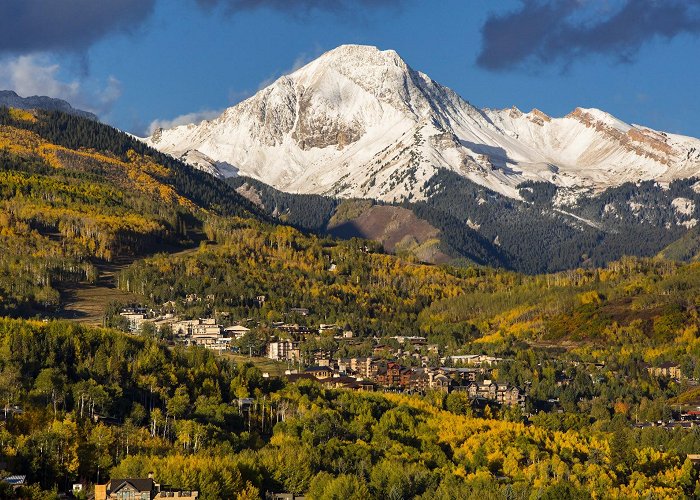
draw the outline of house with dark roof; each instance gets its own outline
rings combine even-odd
[[[126,499],[141,500],[150,500],[154,498],[155,490],[155,481],[151,478],[132,478],[128,479],[114,479],[103,485],[95,485],[95,500],[100,500],[115,499],[122,500]]]
[[[155,482],[151,473],[148,478],[135,478],[113,479],[107,483],[102,485],[95,485],[95,500],[158,500],[166,498],[172,498],[182,500],[196,500],[199,495],[198,491],[183,490],[161,485]]]
[[[376,389],[376,384],[369,380],[363,379],[355,379],[355,381],[347,384],[345,388],[355,391],[360,392],[374,392]]]
[[[331,389],[338,388],[346,388],[350,384],[356,382],[356,378],[344,375],[334,375],[333,377],[327,378],[320,381],[324,387]]]
[[[450,389],[452,382],[450,378],[443,374],[439,373],[431,377],[430,385],[431,389],[446,393],[450,391]]]
[[[410,376],[409,384],[406,389],[413,392],[425,393],[427,389],[429,389],[432,380],[430,374],[427,369],[423,368],[419,368],[421,369],[416,369],[411,372],[411,378]]]
[[[318,379],[324,379],[332,377],[334,374],[333,370],[327,366],[314,366],[306,369],[304,373],[312,375]]]

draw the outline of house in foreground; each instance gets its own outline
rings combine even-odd
[[[149,478],[138,478],[112,479],[108,483],[95,486],[95,500],[158,500],[166,498],[170,498],[182,500],[196,500],[199,495],[198,491],[184,490],[173,488],[156,483],[153,478],[153,474],[149,474]]]
[[[17,489],[23,486],[26,486],[26,475],[11,475],[0,480],[0,482],[10,485],[13,489]]]

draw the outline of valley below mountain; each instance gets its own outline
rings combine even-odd
[[[422,2],[398,0],[4,0],[0,13],[0,500],[700,500],[700,141],[697,56],[700,52],[700,0]]]
[[[310,498],[324,498],[330,484],[339,498],[472,498],[477,495],[508,499],[516,489],[522,497],[581,498],[692,497],[700,482],[689,457],[700,442],[689,421],[698,401],[700,265],[673,261],[693,259],[697,246],[695,179],[627,183],[566,205],[554,202],[557,191],[549,182],[520,183],[518,198],[498,194],[443,167],[424,186],[425,199],[394,201],[283,192],[250,177],[221,178],[202,172],[100,122],[53,111],[0,108],[0,313],[0,393],[2,397],[0,457],[30,483],[15,491],[0,481],[2,498],[56,498],[55,491],[84,477],[97,492],[107,477],[142,477],[155,469],[164,480],[201,493],[201,499],[259,498],[272,491],[307,491]],[[536,274],[532,269],[565,268],[558,273]],[[553,476],[551,470],[568,471],[565,480]],[[659,258],[630,257],[655,254],[668,241]]]

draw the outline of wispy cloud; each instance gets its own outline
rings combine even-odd
[[[210,120],[217,117],[222,114],[224,110],[203,110],[201,111],[184,114],[171,119],[157,119],[152,121],[146,129],[147,135],[151,135],[160,128],[167,129],[183,125],[196,124],[206,120]]]
[[[565,67],[588,55],[599,54],[610,56],[620,62],[631,62],[645,43],[655,39],[671,39],[680,34],[700,35],[700,0],[521,0],[521,6],[514,11],[489,17],[482,28],[483,46],[476,62],[485,69],[497,71],[532,65],[560,65]]]

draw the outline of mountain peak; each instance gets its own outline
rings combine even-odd
[[[377,46],[356,44],[344,44],[328,51],[319,57],[320,59],[327,58],[344,58],[348,57],[367,60],[378,60],[382,59],[386,61],[400,61],[406,64],[396,51],[392,49],[384,50],[379,49]]]
[[[305,86],[321,79],[333,79],[335,75],[339,75],[352,81],[369,92],[381,86],[385,80],[389,79],[391,84],[398,79],[402,80],[410,78],[410,74],[415,73],[395,50],[381,50],[375,46],[365,45],[342,45],[327,52],[290,75],[289,78],[302,80]]]
[[[628,133],[632,127],[609,114],[593,108],[578,108],[564,118],[553,118],[536,109],[525,114],[516,108],[480,111],[449,89],[410,67],[395,51],[364,45],[342,45],[278,80],[210,122],[162,131],[146,141],[163,151],[182,157],[199,168],[226,162],[232,170],[257,179],[284,191],[397,201],[427,198],[425,187],[440,169],[449,169],[486,188],[519,199],[518,184],[528,180],[549,182],[573,189],[601,189],[628,181],[696,176],[700,166],[692,152],[700,149],[700,141],[659,137],[648,133]]]

